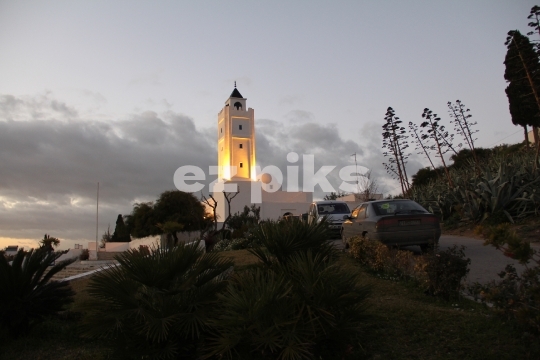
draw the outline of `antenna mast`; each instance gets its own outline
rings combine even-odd
[[[356,178],[357,178],[356,182],[357,188],[357,194],[361,193],[360,192],[359,183],[359,177],[357,161],[356,155],[358,154],[354,153],[350,156],[353,157],[354,157],[355,165]]]

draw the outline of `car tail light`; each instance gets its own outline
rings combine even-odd
[[[393,218],[390,218],[386,219],[382,219],[378,221],[377,222],[375,227],[377,228],[375,229],[380,229],[385,227],[394,226],[398,224],[398,223],[397,219]]]

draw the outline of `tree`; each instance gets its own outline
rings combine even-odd
[[[477,168],[478,168],[478,157],[477,159],[474,143],[475,140],[474,135],[479,130],[473,130],[472,127],[478,123],[470,120],[472,116],[470,112],[460,100],[456,100],[456,104],[449,102],[447,104],[449,108],[450,115],[454,120],[450,123],[454,123],[455,129],[457,133],[463,137],[468,146],[471,151]]]
[[[128,242],[132,241],[130,236],[129,231],[124,222],[124,220],[121,214],[119,214],[116,221],[116,225],[115,230],[110,241],[111,242]]]
[[[140,238],[157,235],[161,233],[161,231],[156,225],[156,221],[154,211],[154,202],[146,202],[144,203],[136,203],[131,214],[126,216],[126,225],[130,234],[136,238]]]
[[[538,134],[538,128],[540,125],[540,64],[537,51],[527,36],[522,35],[517,29],[509,32],[505,44],[508,48],[504,63],[506,67],[504,76],[509,84],[506,90],[509,101],[511,115],[513,123],[523,126],[523,124],[532,126],[534,139],[537,149],[535,163],[536,168],[538,161],[538,154],[540,150],[540,142]]]
[[[166,234],[174,247],[178,244],[177,232],[181,231],[186,232],[194,231],[206,228],[209,220],[205,216],[205,208],[201,203],[193,194],[177,190],[163,192],[154,204],[153,202],[135,204],[134,208],[131,214],[126,217],[127,225],[130,233],[135,237],[143,237],[161,234]]]
[[[107,242],[111,242],[112,238],[113,235],[110,232],[110,224],[107,229],[102,236],[101,240],[100,241],[100,248],[105,248]]]
[[[211,213],[212,219],[212,229],[213,231],[217,231],[217,220],[218,222],[217,208],[218,202],[211,193],[208,198],[201,192],[201,202],[202,202],[212,209],[212,215]]]
[[[338,192],[331,192],[330,194],[326,194],[323,199],[324,200],[336,200],[341,197],[348,195],[348,194],[349,193],[338,190]]]
[[[389,107],[385,116],[386,123],[383,126],[383,149],[387,150],[382,154],[386,157],[389,157],[389,162],[383,164],[388,173],[394,178],[399,179],[403,195],[408,194],[410,185],[408,179],[405,166],[410,153],[405,155],[405,152],[408,147],[407,137],[405,128],[400,125],[402,122],[395,114],[394,110],[390,107]]]
[[[368,170],[366,173],[362,174],[359,181],[360,193],[358,194],[362,199],[364,201],[368,201],[373,200],[373,196],[378,192],[379,188],[379,184],[377,180],[372,175],[372,171]]]
[[[428,137],[427,135],[422,133],[422,129],[420,129],[417,125],[412,122],[409,122],[409,131],[413,136],[414,141],[416,144],[415,150],[422,150],[416,154],[420,154],[418,155],[424,154],[429,161],[431,165],[433,170],[436,171],[436,169],[430,156],[428,151],[433,150],[433,146],[430,146],[425,142]]]
[[[55,248],[59,246],[60,242],[60,240],[47,234],[45,234],[43,239],[38,243],[40,243],[40,247],[45,249],[50,252],[51,250],[52,252],[54,247]]]
[[[444,126],[439,125],[439,121],[441,120],[437,115],[427,108],[425,108],[422,117],[427,120],[421,123],[420,127],[426,128],[428,137],[432,140],[435,145],[435,149],[438,155],[437,156],[441,159],[450,187],[453,187],[453,183],[449,173],[448,168],[444,159],[444,155],[449,149],[449,142],[444,139],[448,139],[449,135],[447,131],[445,131]]]

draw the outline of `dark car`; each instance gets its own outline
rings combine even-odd
[[[349,219],[343,222],[341,229],[341,236],[345,246],[348,247],[348,239],[354,236],[360,236],[366,239],[378,241],[388,246],[402,246],[419,245],[424,252],[430,249],[439,241],[441,233],[440,223],[438,217],[429,212],[417,203],[411,200],[399,200],[387,200],[373,201],[362,203],[353,210]]]

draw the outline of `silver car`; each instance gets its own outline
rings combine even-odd
[[[324,218],[326,219],[332,232],[334,237],[339,238],[341,233],[342,224],[344,220],[350,217],[350,210],[346,202],[334,200],[328,200],[326,201],[316,201],[311,204],[308,213],[308,221],[313,221],[320,222]]]
[[[411,200],[396,199],[365,202],[353,209],[350,217],[341,226],[341,236],[345,246],[348,247],[348,239],[354,236],[360,236],[366,239],[378,241],[388,246],[402,246],[419,245],[423,251],[428,251],[436,244],[438,244],[441,233],[440,223],[438,217],[430,213],[419,204]]]

